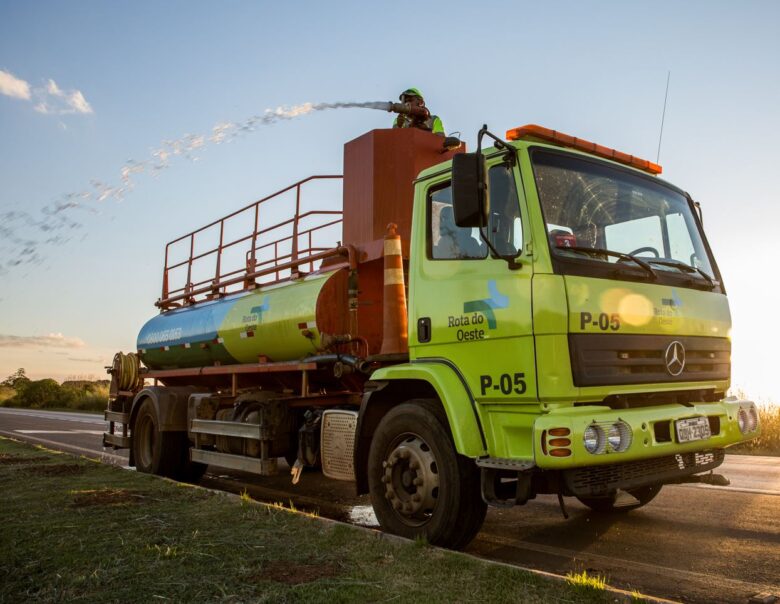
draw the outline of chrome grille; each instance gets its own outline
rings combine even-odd
[[[729,379],[731,342],[726,338],[704,337],[681,337],[649,335],[598,334],[570,334],[569,343],[574,386],[592,386],[671,382],[707,381]],[[685,350],[685,365],[680,375],[671,375],[667,370],[665,351],[673,341],[681,342]]]

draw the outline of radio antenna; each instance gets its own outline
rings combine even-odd
[[[667,104],[668,95],[670,78],[670,69],[667,75],[667,80],[666,87],[665,96],[662,115],[661,125],[659,135],[659,140],[657,154],[656,163],[659,163],[662,138],[664,123],[665,119],[665,115]]]

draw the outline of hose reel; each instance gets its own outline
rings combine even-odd
[[[144,381],[140,371],[140,362],[137,353],[130,353],[126,354],[119,352],[115,354],[110,372],[116,380],[117,389],[121,391],[135,391],[140,389],[143,385]]]

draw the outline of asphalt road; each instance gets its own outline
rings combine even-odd
[[[607,577],[609,584],[661,597],[688,602],[744,602],[760,592],[780,596],[780,458],[728,455],[720,471],[733,482],[728,488],[699,485],[667,486],[650,505],[627,514],[607,516],[593,513],[570,497],[566,499],[570,519],[563,519],[556,497],[542,496],[524,506],[506,510],[490,508],[484,528],[466,551],[477,556],[561,574],[584,570]],[[255,499],[295,504],[299,508],[315,510],[323,515],[367,526],[377,526],[367,498],[354,496],[353,484],[329,480],[316,473],[305,472],[299,485],[292,486],[284,469],[277,477],[266,478],[210,467],[202,485],[232,491],[247,490]],[[105,451],[101,447],[101,435],[106,424],[100,415],[22,410],[0,409],[0,434],[96,458],[119,465],[127,464],[127,451]]]

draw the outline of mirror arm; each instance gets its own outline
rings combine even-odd
[[[516,259],[520,254],[514,257],[504,255],[500,254],[482,230],[488,228],[484,225],[480,225],[479,230],[480,237],[495,257],[500,258],[506,261],[510,270],[517,270],[522,268],[522,263],[517,262]]]
[[[506,261],[510,270],[517,270],[522,268],[522,264],[516,260],[519,255],[513,257],[500,254],[486,236],[483,231],[484,226],[480,226],[479,230],[480,236],[494,256],[502,259]]]
[[[481,156],[481,149],[482,137],[486,135],[493,139],[496,148],[509,159],[513,162],[515,157],[515,150],[507,143],[489,131],[486,124],[480,129],[478,136],[478,144],[477,153]]]

